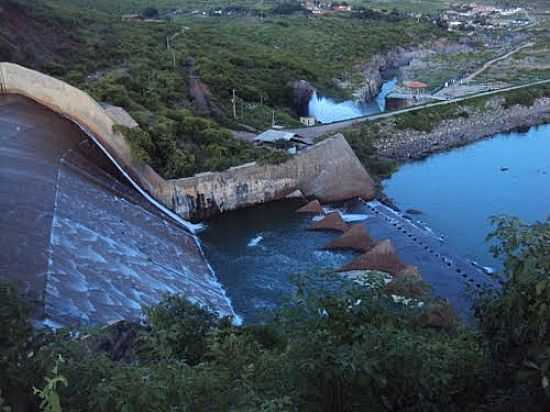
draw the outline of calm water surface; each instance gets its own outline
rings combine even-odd
[[[488,219],[494,215],[504,214],[516,216],[529,223],[542,220],[550,215],[550,125],[530,129],[527,133],[503,134],[448,152],[431,156],[425,160],[404,165],[389,179],[384,182],[384,190],[402,210],[413,208],[424,212],[419,218],[426,222],[434,231],[444,235],[448,244],[460,254],[487,266],[499,266],[490,254],[485,238],[492,229]]]
[[[433,156],[424,161],[404,165],[393,177],[384,183],[386,192],[402,210],[412,208],[422,210],[422,216],[410,215],[414,219],[420,219],[437,233],[445,236],[445,247],[453,253],[479,262],[482,266],[499,266],[490,256],[484,239],[490,230],[489,216],[504,213],[518,216],[528,222],[542,219],[550,213],[550,125],[521,134],[500,135],[454,151]],[[291,281],[294,276],[317,273],[324,268],[336,268],[350,261],[355,255],[351,253],[339,253],[319,250],[338,234],[306,231],[313,217],[294,213],[303,202],[286,200],[226,213],[207,222],[207,229],[200,234],[208,260],[226,289],[236,311],[246,322],[262,320],[261,310],[273,310],[289,298],[294,290]],[[370,234],[376,239],[393,239],[403,261],[418,265],[441,296],[453,298],[455,302],[467,302],[454,295],[462,293],[462,278],[452,273],[437,273],[435,277],[429,263],[418,259],[417,250],[405,246],[395,235],[401,234],[390,224],[383,226],[375,222],[376,216],[361,202],[348,202],[338,206],[345,218],[364,218]]]

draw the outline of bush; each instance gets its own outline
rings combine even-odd
[[[376,149],[373,142],[378,138],[379,128],[375,125],[364,124],[359,128],[349,129],[344,132],[345,138],[352,148],[358,158],[363,164],[373,178],[380,180],[389,176],[397,170],[398,166],[397,162],[390,159],[385,159],[377,156]]]
[[[209,332],[220,323],[216,315],[205,309],[200,308],[177,296],[169,296],[157,306],[146,309],[146,314],[151,330],[141,336],[141,355],[155,360],[162,359],[178,359],[190,365],[195,365],[203,358],[207,350],[207,344],[206,339]]]
[[[477,304],[477,316],[491,356],[491,362],[495,375],[499,377],[499,383],[508,388],[511,393],[525,389],[530,395],[531,401],[544,409],[550,407],[550,261],[549,257],[550,245],[550,218],[544,222],[528,226],[513,218],[500,217],[493,219],[497,229],[490,237],[498,241],[492,248],[495,256],[504,258],[503,286],[500,291],[489,293]]]

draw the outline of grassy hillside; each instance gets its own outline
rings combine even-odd
[[[309,17],[302,14],[285,16],[266,13],[263,17],[251,15],[225,16],[181,15],[161,23],[126,22],[116,14],[148,6],[140,0],[100,1],[68,0],[6,0],[0,13],[0,58],[32,67],[63,79],[90,92],[97,99],[125,107],[140,123],[145,133],[130,137],[138,155],[149,162],[166,177],[186,176],[203,170],[221,170],[243,162],[284,160],[284,153],[260,150],[248,144],[233,140],[230,134],[218,126],[238,128],[245,124],[261,129],[270,126],[273,110],[279,123],[293,126],[297,122],[293,108],[291,82],[303,78],[328,93],[338,94],[334,79],[353,80],[360,71],[360,66],[376,53],[398,46],[411,45],[445,35],[432,25],[407,19],[397,21],[380,16],[369,19],[358,19],[348,16]],[[237,93],[237,119],[233,119],[231,99],[233,88]],[[169,6],[167,0],[154,3],[159,7]],[[266,1],[264,5],[274,6],[275,2]]]

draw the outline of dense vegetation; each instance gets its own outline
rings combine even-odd
[[[486,291],[475,307],[479,328],[462,326],[448,316],[446,323],[434,322],[432,314],[445,313],[445,305],[424,294],[409,304],[396,303],[377,276],[368,277],[370,288],[350,283],[340,278],[301,282],[294,300],[270,321],[261,325],[232,326],[228,319],[220,319],[178,297],[170,297],[157,306],[147,309],[146,325],[120,323],[106,328],[79,332],[33,333],[28,320],[28,310],[18,299],[12,288],[4,286],[0,289],[0,368],[0,404],[35,410],[42,399],[44,410],[85,411],[276,411],[309,410],[313,411],[390,410],[425,411],[480,411],[549,410],[548,375],[550,288],[548,251],[550,247],[550,220],[527,227],[514,219],[498,219],[495,250],[505,261],[502,290]],[[417,288],[401,287],[402,296]]]
[[[318,17],[307,16],[293,1],[266,1],[259,12],[257,2],[238,1],[224,16],[209,15],[221,2],[160,1],[153,4],[140,0],[99,1],[79,0],[7,0],[0,11],[0,59],[14,61],[64,79],[90,92],[96,99],[123,106],[136,118],[143,130],[131,136],[132,145],[139,157],[150,162],[164,177],[180,177],[207,170],[219,170],[248,161],[280,161],[286,159],[283,151],[260,150],[247,143],[237,141],[222,127],[243,128],[245,124],[261,130],[271,124],[273,110],[278,124],[297,125],[291,82],[304,78],[327,92],[344,93],[336,86],[335,79],[345,83],[357,81],[358,66],[374,54],[394,47],[428,40],[443,35],[434,25],[397,16],[399,25],[378,13],[366,18],[354,18],[350,15]],[[136,11],[147,17],[162,17],[162,22],[123,21],[119,15]],[[233,118],[232,92],[236,91],[236,119]],[[195,11],[207,10],[208,14],[190,14]],[[179,14],[169,14],[175,7]]]
[[[377,180],[388,177],[397,170],[398,165],[395,161],[379,157],[373,142],[380,136],[380,130],[378,124],[363,124],[361,127],[344,130],[344,136],[357,156],[367,169],[370,175]]]

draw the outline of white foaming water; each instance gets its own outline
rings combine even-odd
[[[366,214],[347,214],[339,212],[342,218],[346,223],[350,223],[363,221],[368,219],[369,216]]]
[[[258,246],[259,243],[264,239],[262,235],[257,235],[248,242],[247,246],[250,247],[254,247]]]
[[[483,266],[482,270],[483,269],[487,274],[492,274],[496,273],[496,270],[493,268],[489,266]]]
[[[110,160],[112,163],[136,190],[151,204],[162,212],[194,234],[202,230],[205,228],[203,224],[194,224],[186,220],[162,204],[158,201],[141,187],[126,171],[110,153],[99,141],[92,132],[85,127],[75,122],[75,123],[100,149]]]
[[[339,213],[340,217],[347,223],[351,223],[363,221],[368,219],[369,215],[365,214],[357,214],[345,213],[338,209],[333,209],[325,207],[323,210],[325,214],[321,215],[314,216],[312,219],[313,223],[319,221],[326,217],[326,215],[335,212]]]

